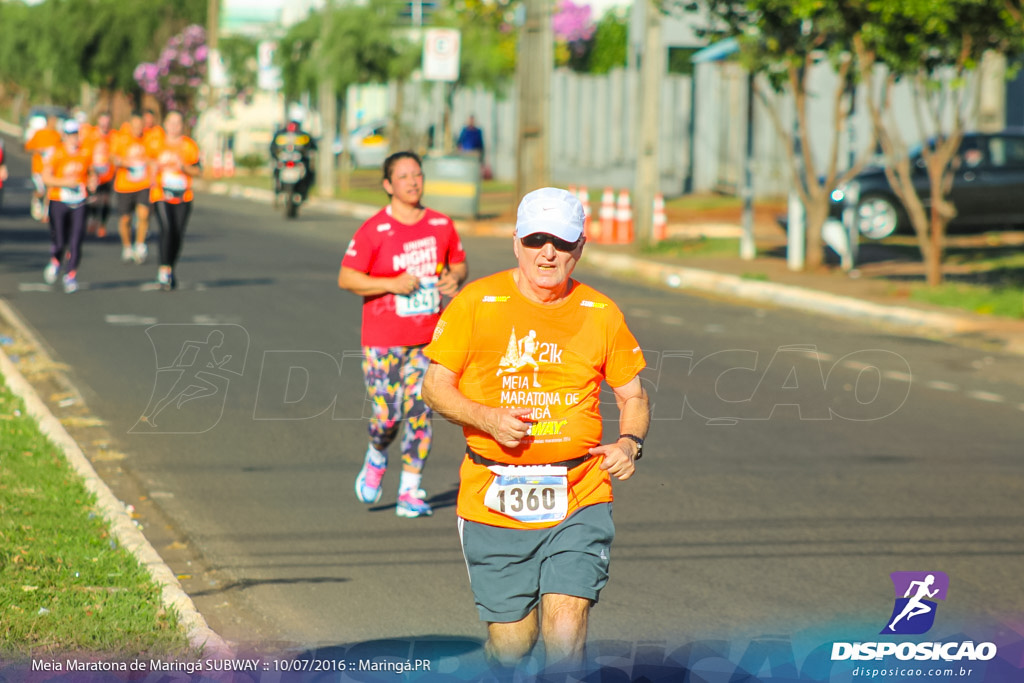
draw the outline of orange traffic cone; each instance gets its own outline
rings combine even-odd
[[[602,194],[602,199],[599,211],[599,228],[596,235],[596,241],[599,243],[611,243],[613,236],[613,232],[615,221],[615,204],[614,191],[610,188],[605,188]]]
[[[633,240],[633,220],[632,213],[628,191],[622,190],[619,194],[615,212],[614,243],[631,243]]]
[[[589,202],[589,193],[586,186],[581,186],[577,192],[577,196],[584,210],[584,233],[589,239],[591,236],[591,210]]]
[[[665,203],[662,193],[656,193],[653,205],[653,237],[655,241],[661,241],[667,239],[667,219],[665,211]]]
[[[213,158],[211,170],[214,178],[221,178],[223,174],[223,161],[222,154],[218,151],[213,153]]]
[[[224,159],[224,170],[223,172],[225,177],[233,177],[235,170],[233,155],[233,151],[229,150],[225,152]]]

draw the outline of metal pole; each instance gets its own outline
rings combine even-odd
[[[641,110],[637,120],[639,127],[637,133],[638,149],[636,173],[634,210],[636,239],[639,244],[649,244],[653,237],[653,198],[660,190],[659,149],[660,97],[665,68],[664,49],[661,36],[661,15],[658,7],[652,3],[645,6],[644,47],[641,65]]]
[[[324,197],[333,197],[336,183],[335,174],[335,161],[333,151],[333,145],[337,122],[337,97],[330,67],[325,53],[333,11],[333,0],[327,0],[321,25],[320,43],[317,49],[320,62],[320,69],[318,91],[318,104],[321,121],[321,140],[317,160],[317,193]],[[346,149],[342,156],[344,160],[351,150]]]
[[[549,105],[550,97],[550,77],[553,66],[553,43],[551,27],[551,0],[524,0],[525,16],[520,30],[519,47],[519,60],[517,68],[517,106],[518,122],[517,175],[516,193],[519,198],[531,190],[550,185],[550,168],[548,154]]]
[[[742,193],[743,197],[743,230],[740,242],[740,257],[744,260],[753,260],[756,256],[756,242],[754,233],[753,188],[754,130],[754,75],[751,71],[747,77],[746,139],[746,147],[744,165],[744,177]]]

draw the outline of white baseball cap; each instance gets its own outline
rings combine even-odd
[[[562,189],[549,187],[536,190],[525,195],[518,206],[515,236],[520,238],[537,233],[548,233],[569,242],[577,242],[583,234],[585,216],[582,204],[574,194]]]
[[[65,134],[75,134],[79,132],[80,126],[79,122],[74,119],[66,119],[62,125],[62,129]]]

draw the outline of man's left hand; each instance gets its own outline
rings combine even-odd
[[[590,455],[603,456],[603,461],[599,467],[618,479],[623,480],[629,479],[635,473],[635,467],[632,455],[633,451],[631,446],[621,440],[615,443],[594,447],[589,450]]]

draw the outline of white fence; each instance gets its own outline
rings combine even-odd
[[[694,77],[667,75],[660,94],[659,141],[660,190],[670,197],[689,191],[739,192],[746,146],[747,73],[733,61],[698,64]],[[552,183],[632,189],[635,181],[636,145],[639,102],[637,73],[621,69],[603,76],[583,75],[559,68],[552,75],[549,137]],[[401,85],[355,86],[348,95],[350,122],[357,111],[367,119],[391,116],[391,111],[400,111],[400,127],[392,145],[426,150],[429,126],[435,126],[435,146],[440,148],[446,86],[429,83],[408,83]],[[450,134],[455,137],[469,115],[474,115],[484,134],[486,157],[497,179],[514,180],[517,136],[515,86],[510,84],[503,94],[479,89],[457,89],[452,100]],[[784,141],[761,102],[754,107],[754,197],[785,196],[791,188],[791,174]],[[807,143],[818,172],[823,174],[832,142],[835,73],[826,62],[812,69],[808,99],[810,134]],[[849,126],[839,135],[839,169],[848,166],[852,153],[862,153],[871,128],[862,89]],[[893,116],[906,142],[916,143],[934,131],[918,131],[909,85],[898,85],[891,95]],[[793,130],[795,118],[792,96],[775,94],[768,99],[788,130]],[[231,127],[241,134],[258,129],[252,121]],[[268,142],[253,133],[254,149],[263,150]],[[969,128],[977,118],[973,113],[967,117]]]

